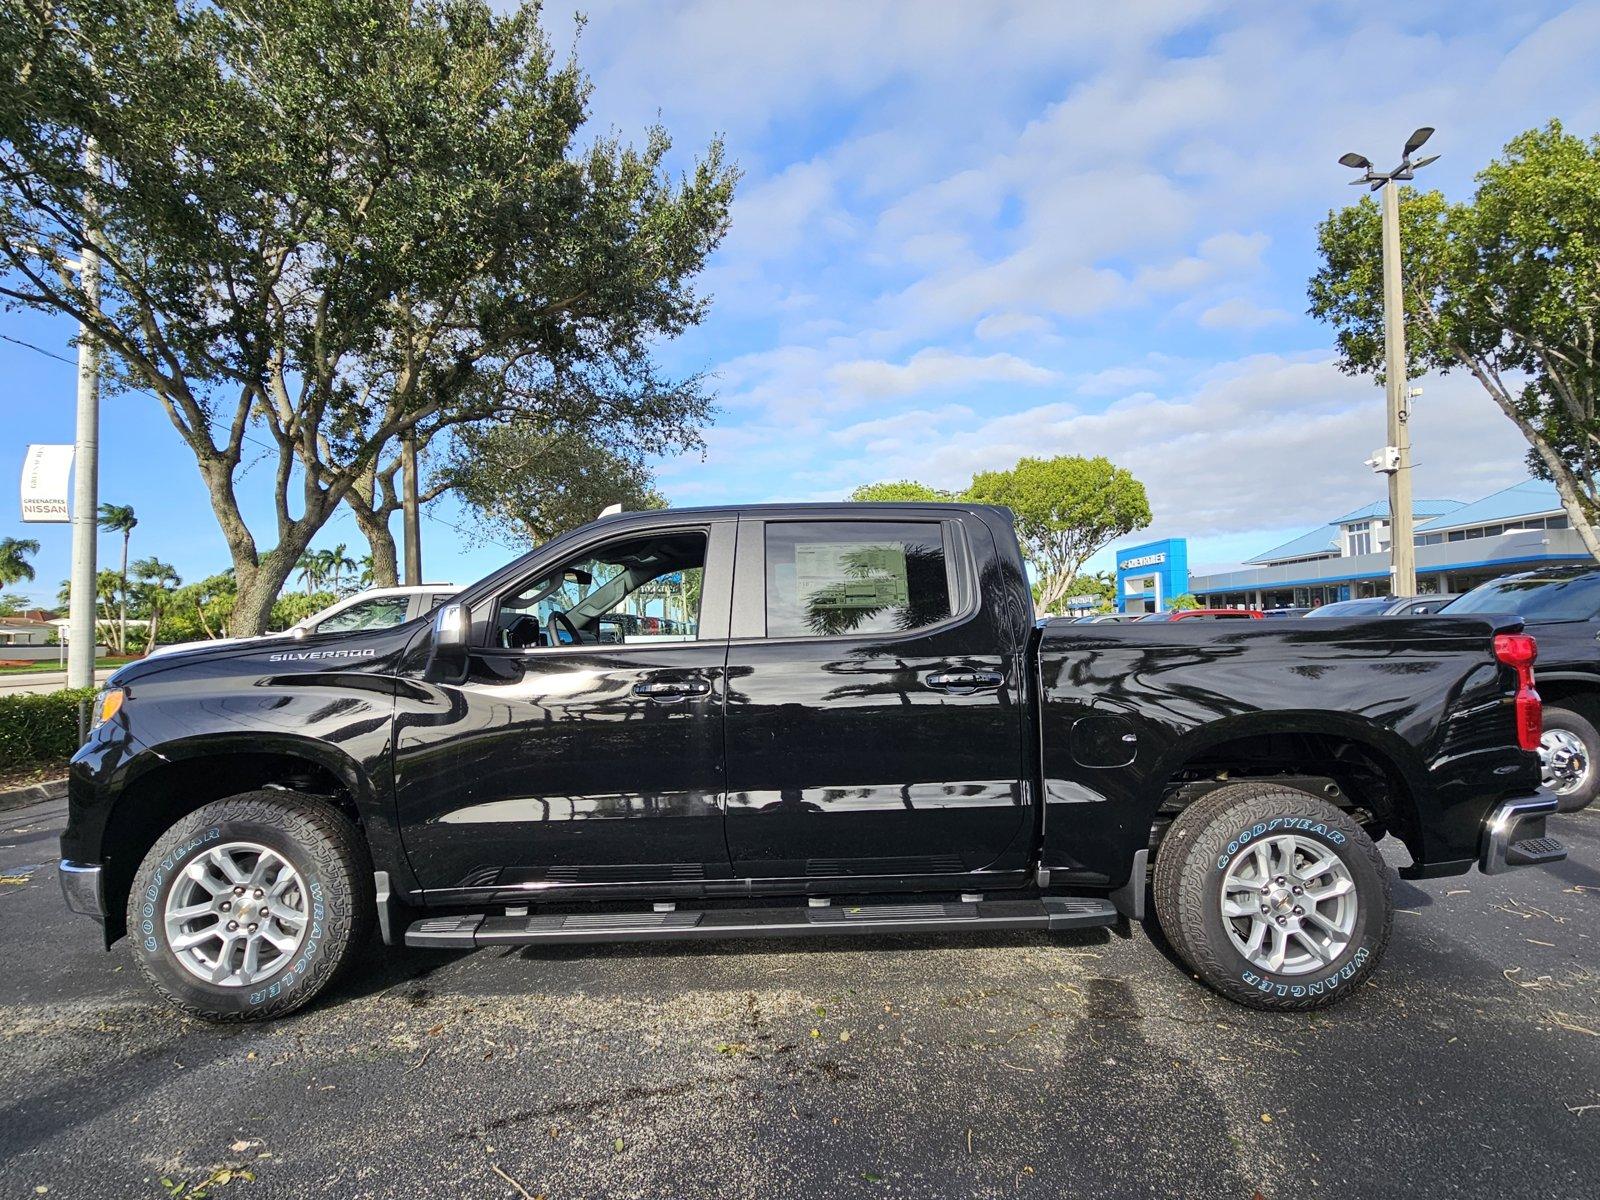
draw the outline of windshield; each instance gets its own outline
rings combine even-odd
[[[1478,612],[1514,613],[1528,620],[1556,621],[1592,619],[1600,612],[1600,572],[1572,576],[1523,576],[1498,579],[1480,586],[1447,605],[1440,612],[1451,615]]]

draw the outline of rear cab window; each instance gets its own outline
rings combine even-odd
[[[773,522],[765,526],[765,633],[770,638],[825,637],[907,632],[944,622],[953,614],[951,572],[942,526],[937,522],[845,521]]]

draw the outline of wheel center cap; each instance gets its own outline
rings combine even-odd
[[[1279,887],[1273,889],[1269,896],[1269,903],[1277,912],[1285,914],[1293,910],[1294,902],[1292,894],[1288,889]]]

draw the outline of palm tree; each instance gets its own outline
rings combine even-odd
[[[119,625],[117,639],[118,652],[126,650],[126,628],[129,568],[128,562],[130,534],[139,522],[131,506],[102,503],[99,507],[98,524],[101,529],[110,532],[121,532],[123,539],[120,575],[121,593],[118,616]]]
[[[40,543],[35,539],[6,537],[0,540],[0,587],[35,579],[35,570],[27,559],[40,551]]]
[[[149,624],[144,650],[147,655],[155,646],[159,622],[170,589],[178,588],[182,582],[174,567],[152,556],[135,562],[132,569],[141,586],[141,591],[150,608]]]
[[[348,546],[344,543],[340,543],[331,549],[319,552],[323,582],[336,592],[343,592],[345,577],[356,572],[357,564],[348,554]]]
[[[308,550],[299,557],[296,566],[307,595],[311,595],[321,585],[324,566],[322,552]]]

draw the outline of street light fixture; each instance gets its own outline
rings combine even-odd
[[[1409,422],[1409,393],[1406,366],[1398,192],[1397,181],[1413,180],[1415,172],[1437,160],[1437,154],[1412,162],[1412,156],[1434,133],[1433,127],[1420,127],[1406,140],[1399,165],[1387,172],[1376,172],[1369,158],[1352,152],[1340,156],[1339,164],[1364,173],[1350,184],[1382,192],[1382,256],[1386,357],[1387,445],[1370,460],[1377,472],[1388,474],[1391,533],[1391,594],[1398,596],[1417,595],[1413,525]]]

